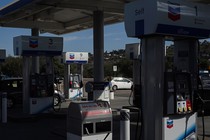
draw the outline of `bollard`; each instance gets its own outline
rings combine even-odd
[[[2,94],[2,123],[7,123],[7,93],[5,92],[3,93]]]
[[[110,91],[110,99],[113,100],[114,100],[114,91]]]
[[[130,110],[128,109],[122,109],[120,112],[120,140],[130,140]]]

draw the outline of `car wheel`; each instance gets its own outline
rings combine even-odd
[[[112,88],[113,91],[117,90],[117,86],[115,84]]]
[[[7,101],[7,108],[13,108],[14,106],[14,99],[10,98],[8,98]]]
[[[58,106],[61,102],[61,100],[59,96],[58,95],[54,95],[54,106]]]

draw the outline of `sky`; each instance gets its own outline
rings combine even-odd
[[[9,4],[17,0],[0,0],[0,8]]]

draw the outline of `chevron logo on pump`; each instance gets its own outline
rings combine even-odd
[[[38,47],[38,39],[34,39],[30,38],[29,42],[29,46],[32,48],[34,48]]]
[[[71,59],[75,59],[75,55],[72,53],[70,54],[69,55],[70,60]]]
[[[168,3],[168,18],[172,20],[173,21],[175,21],[180,20],[181,16],[180,12],[181,14],[180,4],[170,2],[169,0]]]
[[[167,121],[167,128],[169,128],[169,129],[173,127],[173,120],[169,119]]]

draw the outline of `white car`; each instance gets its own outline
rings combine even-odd
[[[114,77],[111,81],[112,90],[123,89],[132,89],[133,85],[133,82],[130,80],[126,78],[120,77]]]

